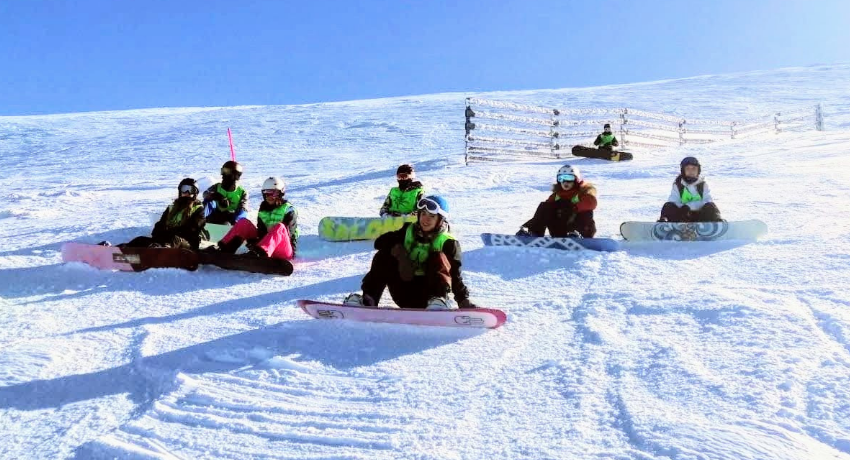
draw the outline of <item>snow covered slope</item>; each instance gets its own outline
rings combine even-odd
[[[684,155],[698,155],[725,218],[762,219],[771,233],[758,243],[624,244],[620,252],[578,254],[543,250],[482,247],[480,232],[514,232],[546,195],[561,161],[463,165],[463,93],[299,106],[172,109],[0,118],[0,182],[0,458],[76,458],[509,459],[850,459],[850,92],[850,65],[835,65],[594,88],[478,94],[495,99],[562,107],[629,107],[726,120],[822,101],[828,130],[781,134],[682,149],[637,152],[631,163],[572,160],[599,189],[598,235],[615,236],[621,221],[655,219]],[[412,161],[425,185],[449,199],[474,302],[508,311],[508,324],[493,332],[310,320],[295,306],[296,298],[335,300],[357,289],[373,254],[370,243],[326,243],[315,237],[319,218],[328,215],[375,215],[393,181],[397,164]],[[270,175],[283,175],[303,225],[295,275],[285,278],[203,268],[194,273],[162,268],[140,273],[110,273],[60,261],[59,248],[64,240],[121,242],[150,231],[150,217],[163,211],[183,176],[214,176],[229,155],[225,128],[233,129],[238,159],[245,164],[244,186],[257,198],[261,182]]]

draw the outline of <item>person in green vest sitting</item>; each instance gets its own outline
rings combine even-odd
[[[675,178],[668,201],[663,205],[659,222],[703,222],[722,221],[719,209],[713,201],[709,187],[701,173],[701,165],[695,157],[685,157],[680,164],[680,175]]]
[[[603,133],[598,135],[594,142],[594,146],[595,146],[601,149],[607,149],[611,150],[615,147],[619,146],[619,142],[615,136],[612,132],[610,123],[604,124]]]
[[[248,200],[248,193],[239,184],[243,169],[237,161],[227,161],[221,168],[222,181],[213,185],[203,193],[206,221],[215,224],[222,224],[229,223],[234,225],[236,221],[247,218]]]
[[[377,307],[386,287],[396,305],[405,308],[415,308],[433,310],[444,310],[477,307],[469,300],[469,291],[463,281],[461,271],[461,248],[459,243],[448,231],[448,203],[441,196],[431,195],[419,200],[417,204],[417,222],[404,224],[401,229],[380,236],[374,243],[377,252],[373,258],[370,270],[364,277],[361,286],[363,294],[353,293],[348,295],[344,301],[345,305]],[[453,293],[456,304],[449,299],[449,293]]]
[[[197,199],[199,192],[196,181],[191,178],[185,178],[178,184],[178,197],[166,209],[159,220],[154,226],[150,237],[142,236],[135,238],[129,242],[120,244],[117,246],[140,247],[158,247],[179,248],[197,250],[201,241],[205,224],[203,204]],[[108,241],[97,243],[104,246],[112,246]]]
[[[423,195],[423,186],[421,182],[415,180],[415,174],[413,166],[409,164],[402,164],[397,168],[396,177],[398,182],[398,186],[391,189],[382,206],[379,212],[381,217],[411,215],[416,212],[416,205]]]
[[[260,205],[256,227],[249,219],[238,220],[223,238],[215,245],[207,249],[213,251],[219,251],[234,254],[244,241],[249,248],[248,256],[292,260],[295,256],[298,236],[297,219],[297,211],[285,197],[285,184],[283,180],[277,177],[270,177],[264,181],[262,189],[263,201]]]

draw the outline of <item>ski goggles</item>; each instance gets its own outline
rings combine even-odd
[[[557,176],[557,181],[558,183],[571,182],[575,182],[576,180],[576,176],[572,174],[560,174],[558,175]]]
[[[263,196],[279,196],[281,195],[281,191],[276,189],[269,189],[265,190],[262,190],[261,192]]]
[[[240,171],[235,170],[231,168],[227,168],[223,167],[222,169],[221,167],[221,175],[224,176],[232,176],[236,179],[240,178],[242,174]]]
[[[417,204],[417,210],[424,210],[432,214],[438,214],[447,217],[448,213],[441,208],[440,204],[433,200],[429,198],[421,198]]]
[[[397,180],[405,180],[412,179],[412,175],[407,173],[402,173],[396,175]]]
[[[194,195],[198,194],[198,190],[195,186],[189,185],[183,185],[179,187],[179,191],[181,194],[185,193],[189,193]]]

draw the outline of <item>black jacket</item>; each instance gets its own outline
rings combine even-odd
[[[193,249],[198,250],[205,225],[204,210],[201,201],[195,200],[192,206],[199,207],[190,216],[184,217],[178,225],[173,225],[169,226],[170,214],[172,207],[177,205],[177,200],[163,212],[159,221],[155,224],[151,234],[153,240],[158,243],[164,245],[172,245],[175,237],[183,238],[189,245]]]
[[[442,251],[446,256],[451,266],[451,286],[456,302],[460,303],[464,300],[469,298],[469,290],[465,285],[462,276],[461,268],[462,264],[462,253],[459,241],[453,239],[449,239],[443,244]],[[405,237],[407,229],[410,225],[417,225],[414,223],[405,223],[401,229],[381,235],[375,240],[374,247],[379,251],[391,251],[394,246],[398,244],[404,244]]]

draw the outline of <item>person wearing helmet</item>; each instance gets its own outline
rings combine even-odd
[[[185,178],[179,184],[177,198],[166,209],[159,220],[154,226],[150,237],[144,236],[137,237],[127,243],[120,244],[117,246],[140,247],[165,247],[198,250],[202,237],[205,224],[203,204],[198,199],[199,190],[196,181],[191,178]],[[104,241],[98,244],[110,246],[108,242]]]
[[[461,248],[459,243],[448,231],[448,204],[442,196],[432,195],[420,199],[416,205],[417,222],[405,223],[401,229],[382,235],[376,239],[374,246],[377,252],[373,258],[370,270],[364,277],[361,284],[362,294],[352,293],[343,302],[347,305],[374,307],[378,305],[386,287],[395,304],[401,307],[440,310],[477,307],[469,300],[469,292],[461,275]],[[453,293],[456,304],[449,299],[449,293]]]
[[[612,132],[611,125],[608,123],[604,124],[603,133],[599,134],[594,142],[594,146],[601,148],[613,149],[611,148],[619,146],[619,142]]]
[[[411,215],[416,212],[416,205],[423,195],[423,186],[421,182],[415,180],[415,172],[413,166],[409,164],[402,164],[397,168],[396,177],[398,186],[391,189],[384,202],[379,212],[381,217]]]
[[[220,224],[228,223],[233,224],[237,221],[247,217],[248,201],[248,193],[239,184],[243,169],[237,161],[227,161],[221,168],[222,181],[213,185],[204,192],[203,197],[205,208],[206,222]]]
[[[680,163],[680,173],[674,181],[668,201],[663,205],[659,222],[703,222],[722,221],[719,209],[713,201],[711,195],[710,190],[701,173],[701,165],[695,157],[686,157]]]
[[[285,197],[285,184],[283,180],[277,177],[270,177],[264,181],[262,189],[263,201],[259,208],[256,227],[249,219],[239,219],[223,238],[214,246],[208,249],[234,254],[244,241],[249,241],[249,256],[290,260],[294,258],[298,239],[297,216],[297,211]]]
[[[540,203],[532,219],[523,224],[517,234],[519,236],[544,236],[547,228],[551,237],[582,237],[591,238],[596,234],[596,228],[593,213],[597,205],[597,193],[594,185],[584,180],[578,168],[574,166],[566,165],[561,167],[556,175],[556,182],[552,187],[552,192],[545,202]]]

